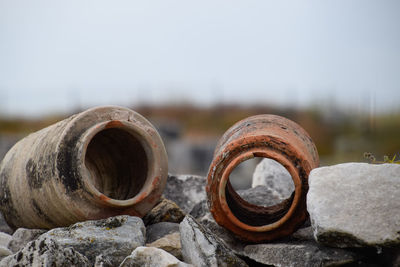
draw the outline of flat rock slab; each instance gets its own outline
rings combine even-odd
[[[315,237],[318,242],[331,246],[342,247],[384,246],[400,246],[400,165],[392,164],[347,163],[327,167],[315,168],[309,175],[309,191],[307,197],[307,205]]]
[[[265,244],[249,245],[245,246],[243,251],[241,254],[259,263],[265,264],[269,266],[282,267],[301,267],[340,266],[346,264],[353,263],[356,259],[356,255],[351,252],[342,249],[328,248],[319,246],[314,242],[294,242],[290,243],[277,243]]]
[[[87,257],[92,265],[95,263],[97,256],[102,255],[103,262],[109,262],[111,266],[118,266],[136,247],[145,245],[145,228],[143,222],[140,218],[126,215],[121,216],[111,217],[107,219],[92,221],[79,222],[69,227],[61,228],[56,228],[47,232],[39,237],[36,241],[40,242],[47,239],[54,239],[61,247],[71,247],[78,252]]]

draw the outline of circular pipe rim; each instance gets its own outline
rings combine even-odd
[[[225,215],[233,224],[242,229],[253,232],[265,232],[277,229],[291,218],[297,207],[300,201],[302,190],[301,180],[296,170],[291,161],[286,158],[281,154],[265,147],[257,147],[246,151],[245,151],[235,156],[227,163],[226,168],[222,170],[221,180],[219,182],[218,191],[218,195],[221,208],[225,213]],[[230,209],[226,200],[225,190],[231,173],[241,162],[257,157],[269,158],[275,160],[287,169],[291,176],[295,187],[295,194],[290,207],[283,217],[274,223],[261,226],[251,226],[239,220]]]
[[[109,121],[105,121],[97,124],[88,129],[83,136],[83,142],[79,149],[81,154],[80,161],[80,170],[84,185],[86,186],[88,192],[97,200],[103,204],[114,207],[120,207],[122,208],[131,206],[138,203],[150,195],[154,189],[153,186],[157,177],[155,175],[158,162],[156,162],[158,158],[156,149],[149,144],[154,143],[151,136],[148,132],[150,128],[144,130],[140,127],[134,124],[119,120],[111,120]],[[154,160],[148,160],[148,171],[146,180],[140,191],[133,197],[128,199],[122,200],[114,199],[107,196],[98,190],[90,180],[90,174],[85,164],[85,159],[88,145],[95,135],[106,129],[119,129],[124,130],[139,140],[145,152],[147,159],[152,158]],[[151,131],[155,131],[152,128]]]

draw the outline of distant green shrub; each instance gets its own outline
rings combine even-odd
[[[396,160],[396,156],[395,154],[392,158],[386,155],[384,157],[383,161],[377,161],[375,157],[372,153],[368,152],[365,152],[364,154],[364,158],[368,159],[371,162],[369,163],[378,164],[389,163],[396,164],[400,164],[400,160]]]

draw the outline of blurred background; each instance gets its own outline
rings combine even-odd
[[[28,134],[85,109],[100,105],[119,105],[131,108],[145,116],[158,128],[165,141],[169,156],[170,172],[206,175],[216,143],[223,133],[237,121],[251,115],[269,113],[284,116],[295,121],[308,131],[318,148],[322,166],[349,161],[364,161],[363,152],[372,152],[379,160],[385,155],[393,156],[400,153],[400,1],[394,1],[233,1],[179,1],[104,1],[0,0],[0,159],[16,141]]]

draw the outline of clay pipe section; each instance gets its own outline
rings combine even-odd
[[[308,216],[306,208],[306,194],[308,190],[308,176],[310,171],[319,165],[319,157],[315,146],[307,132],[294,122],[282,117],[273,115],[257,115],[240,121],[231,127],[223,136],[217,145],[212,163],[209,170],[206,190],[210,210],[217,223],[234,233],[237,237],[245,241],[256,242],[269,241],[289,235],[302,225]],[[243,200],[235,191],[229,181],[230,174],[240,163],[254,157],[261,157],[273,159],[285,167],[291,175],[296,189],[289,198],[276,205],[268,207],[257,206]]]
[[[158,202],[166,183],[168,169],[166,152],[162,140],[154,127],[143,117],[130,109],[109,106],[93,108],[75,115],[30,135],[20,141],[7,153],[0,166],[0,208],[8,224],[13,227],[38,228],[50,228],[69,225],[76,222],[91,219],[98,219],[123,214],[142,217]]]

